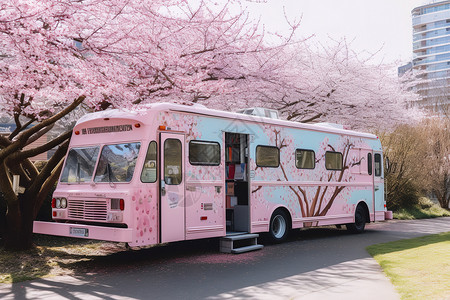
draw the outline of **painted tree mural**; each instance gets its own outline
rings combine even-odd
[[[331,143],[328,137],[324,138],[315,154],[315,167],[314,172],[297,168],[295,162],[296,144],[293,137],[285,133],[283,129],[279,130],[267,127],[265,130],[270,130],[272,133],[270,141],[280,149],[280,163],[279,168],[269,168],[255,167],[262,173],[261,177],[274,178],[278,177],[278,181],[287,182],[286,185],[292,193],[296,204],[300,207],[301,217],[316,217],[325,216],[329,211],[337,198],[341,196],[344,190],[349,188],[346,183],[352,182],[355,178],[350,169],[356,166],[361,165],[364,159],[351,152],[355,147],[359,147],[363,144],[360,138],[343,137],[339,137],[338,140]],[[342,154],[341,168],[337,169],[329,170],[325,164],[327,153],[338,153]],[[262,190],[262,185],[251,191],[255,193]],[[354,208],[348,208],[349,213]]]

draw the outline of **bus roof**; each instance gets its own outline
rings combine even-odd
[[[324,124],[308,124],[285,120],[268,118],[264,117],[244,114],[240,113],[217,110],[208,108],[200,104],[181,104],[167,103],[163,103],[157,103],[142,105],[136,110],[113,109],[91,113],[83,116],[77,121],[76,125],[96,119],[109,118],[134,119],[139,121],[144,124],[149,123],[148,114],[163,111],[181,112],[184,113],[229,119],[246,121],[254,123],[261,123],[272,124],[287,127],[324,132],[362,137],[372,139],[378,139],[374,134],[360,132],[335,127],[337,126],[324,126]]]

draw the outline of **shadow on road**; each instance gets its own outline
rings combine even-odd
[[[219,241],[215,239],[181,242],[158,246],[147,249],[124,251],[78,263],[67,262],[66,266],[75,270],[72,276],[60,278],[49,278],[27,282],[0,286],[0,298],[5,299],[59,298],[74,299],[89,298],[116,299],[122,297],[137,299],[202,299],[259,298],[271,291],[283,299],[295,292],[309,293],[328,286],[331,290],[336,286],[351,288],[350,282],[354,282],[365,276],[370,277],[381,272],[378,265],[373,263],[365,248],[369,245],[401,239],[410,238],[450,230],[450,217],[431,220],[409,221],[398,221],[370,224],[365,234],[350,234],[346,230],[331,227],[294,230],[286,243],[275,245],[267,244],[267,239],[263,237],[262,242],[266,245],[262,250],[238,255],[218,253]]]

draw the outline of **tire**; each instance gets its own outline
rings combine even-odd
[[[367,212],[363,205],[358,205],[355,211],[355,223],[347,224],[346,223],[347,230],[353,233],[363,233],[365,229],[365,225],[367,221],[366,218]]]
[[[282,210],[276,210],[273,214],[270,221],[269,234],[269,235],[271,242],[276,243],[280,243],[286,240],[287,237],[290,229],[289,218],[286,213]]]

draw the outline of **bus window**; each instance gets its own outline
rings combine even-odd
[[[338,152],[333,152],[327,151],[325,154],[325,165],[327,170],[342,170],[343,160],[343,158],[342,153]]]
[[[155,141],[151,141],[149,145],[144,164],[143,169],[141,175],[141,181],[144,183],[152,183],[156,182],[157,178],[157,144]]]
[[[296,167],[300,169],[314,169],[315,167],[315,154],[313,150],[296,149]]]
[[[220,147],[219,143],[215,142],[211,142],[195,140],[191,140],[189,144],[189,160],[192,165],[219,165],[221,157],[220,156]]]
[[[371,175],[372,175],[372,171],[373,167],[372,162],[372,154],[370,153],[368,153],[368,174]]]
[[[102,150],[94,179],[95,182],[130,182],[132,178],[141,143],[125,143],[123,144],[105,145]]]
[[[279,166],[280,158],[279,148],[272,146],[257,146],[256,149],[256,162],[257,166],[262,167],[277,167]]]
[[[176,185],[181,184],[182,180],[182,145],[179,139],[169,139],[171,138],[165,140],[164,145],[164,180],[166,184],[171,185]]]
[[[375,176],[381,177],[380,176],[382,175],[382,171],[381,166],[382,168],[381,160],[381,156],[380,154],[376,154],[374,155],[375,167]]]

